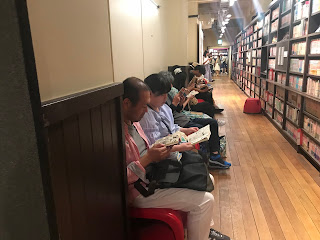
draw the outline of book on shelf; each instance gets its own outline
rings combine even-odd
[[[289,78],[289,86],[297,90],[302,91],[303,79],[302,77],[298,76],[290,75]]]
[[[293,43],[292,46],[292,50],[291,54],[294,55],[305,55],[306,51],[306,43],[305,41],[303,42]]]
[[[269,69],[268,74],[268,79],[271,81],[275,81],[275,73],[274,69]]]
[[[294,9],[294,21],[295,21],[299,20],[303,18],[307,18],[309,14],[309,1],[299,1],[301,2],[297,2]]]
[[[284,73],[278,72],[277,75],[276,83],[277,82],[281,84],[285,85],[286,81],[286,74]]]
[[[268,68],[273,68],[274,70],[275,66],[275,62],[276,63],[275,59],[269,59],[268,62]]]
[[[278,28],[278,18],[277,20],[271,23],[271,32],[273,32],[277,30]]]
[[[318,161],[320,160],[320,147],[306,136],[303,133],[302,138],[302,145],[305,150],[306,151],[315,159]]]
[[[310,54],[320,54],[320,39],[313,39],[312,41],[311,39],[310,46]]]
[[[279,5],[277,8],[272,11],[272,20],[273,20],[279,17]]]
[[[298,59],[290,59],[290,71],[301,73],[304,73],[304,60]]]
[[[310,114],[320,119],[320,111],[319,104],[318,102],[311,99],[305,98],[304,103],[304,110]]]
[[[320,84],[318,79],[313,79],[309,77],[308,76],[307,83],[307,88],[306,92],[307,94],[315,97],[320,98]]]
[[[303,127],[306,132],[318,140],[320,140],[320,127],[317,123],[317,122],[312,119],[307,117],[308,116],[304,116],[304,118]]]
[[[286,112],[287,119],[288,117],[290,120],[298,125],[298,120],[300,111],[299,110],[299,109],[291,107],[292,106],[287,105]]]
[[[281,27],[285,26],[289,24],[291,19],[291,13],[284,15],[281,19]]]
[[[270,56],[271,57],[275,57],[276,55],[277,50],[276,52],[276,46],[273,47],[270,47],[269,57]]]
[[[210,126],[211,125],[208,125],[204,127],[193,133],[189,135],[188,136],[183,133],[179,131],[157,140],[154,144],[162,144],[166,146],[170,146],[177,145],[184,142],[188,142],[192,144],[193,145],[203,142],[208,141],[211,135]]]
[[[284,88],[281,88],[277,87],[276,90],[276,96],[283,99],[285,98],[285,92]]]
[[[301,108],[301,96],[299,94],[289,91],[288,94],[288,98],[287,102],[288,102],[294,106],[299,109]]]
[[[310,60],[309,63],[309,74],[314,75],[320,76],[320,60]]]
[[[277,98],[275,98],[275,103],[274,107],[279,111],[283,113],[284,109],[284,102]]]
[[[301,145],[301,141],[300,143],[301,137],[301,129],[296,128],[296,127],[289,122],[287,120],[285,128],[287,132],[290,136],[294,138],[297,144],[297,145]]]
[[[279,115],[279,113],[275,111],[274,116],[275,121],[279,123],[281,126],[283,122],[283,117],[282,117],[280,113]]]
[[[293,27],[293,38],[295,38],[303,36],[307,34],[308,26],[308,20],[306,19],[302,19],[301,22]]]
[[[320,11],[320,1],[318,0],[313,0],[312,3],[312,14],[317,12]]]

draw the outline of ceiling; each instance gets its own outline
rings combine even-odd
[[[239,33],[243,26],[246,26],[251,20],[257,11],[263,11],[263,8],[269,4],[270,0],[264,1],[266,0],[237,0],[232,7],[229,7],[229,0],[204,0],[192,1],[191,2],[198,2],[198,8],[199,20],[202,21],[203,29],[209,29],[204,32],[205,33],[212,29],[214,35],[218,38],[220,33],[221,24],[227,14],[231,14],[232,15],[223,37],[223,40],[232,44],[236,35]],[[261,6],[261,1],[264,6]]]

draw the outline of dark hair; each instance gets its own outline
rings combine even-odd
[[[167,71],[160,71],[159,74],[158,73],[160,79],[165,78],[163,79],[167,79],[172,85],[174,81],[174,78],[171,72]]]
[[[208,52],[209,51],[205,50],[203,56],[204,57],[206,57],[206,55]]]
[[[165,78],[159,76],[159,74],[150,74],[144,81],[144,83],[151,89],[152,93],[156,95],[160,95],[168,93],[171,89],[171,84],[169,80]]]
[[[198,70],[201,74],[205,75],[206,71],[204,66],[202,65],[197,65],[194,70]]]
[[[139,102],[140,98],[140,92],[143,91],[150,91],[149,87],[140,79],[135,77],[129,77],[123,81],[124,91],[123,99],[127,98],[131,101],[133,105],[135,105]]]

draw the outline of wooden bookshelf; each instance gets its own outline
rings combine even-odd
[[[259,15],[236,36],[232,52],[232,79],[247,96],[259,99],[264,112],[267,117],[283,135],[301,153],[320,171],[320,136],[315,137],[304,128],[305,120],[309,118],[316,122],[315,126],[320,135],[320,6],[312,4],[314,0],[301,2],[297,5],[295,0],[278,0],[271,3],[265,13]],[[315,6],[319,9],[311,9]]]

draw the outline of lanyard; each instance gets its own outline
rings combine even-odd
[[[164,120],[160,114],[161,113],[158,113],[160,117],[161,121],[166,127],[170,135],[171,133],[172,135],[172,132],[170,128],[166,122]],[[149,104],[148,107],[154,111],[155,111]]]

